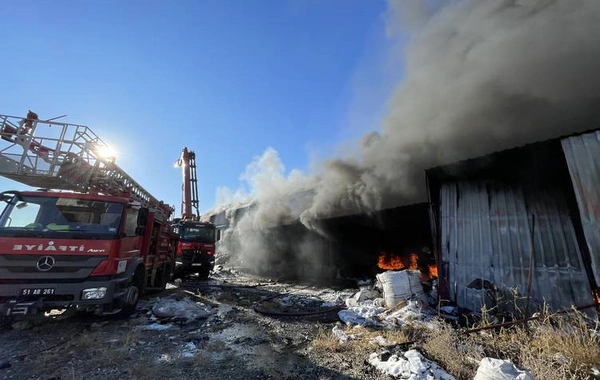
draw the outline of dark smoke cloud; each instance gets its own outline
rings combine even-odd
[[[594,128],[600,124],[600,1],[592,0],[474,0],[451,2],[440,8],[440,3],[409,1],[390,1],[388,20],[390,33],[404,33],[410,26],[412,38],[405,53],[406,63],[405,77],[389,102],[389,111],[382,124],[381,131],[364,137],[362,149],[363,160],[359,163],[330,163],[327,174],[319,186],[314,205],[303,215],[307,219],[326,215],[332,211],[345,212],[349,206],[372,207],[387,207],[425,199],[423,169],[573,132]],[[401,24],[402,20],[412,20],[411,24]]]
[[[289,181],[279,181],[282,187],[255,196],[259,200],[256,212],[247,214],[248,220],[239,225],[253,227],[237,231],[240,235],[250,237],[264,219],[270,225],[279,220],[300,218],[306,226],[315,226],[315,220],[332,215],[372,210],[425,200],[424,169],[578,131],[600,126],[600,0],[532,0],[410,1],[390,0],[386,17],[388,37],[394,39],[409,35],[410,40],[405,50],[391,49],[391,55],[403,54],[406,74],[389,101],[387,115],[382,122],[380,130],[366,135],[361,142],[361,159],[351,160],[334,159],[327,161],[321,174],[301,181],[314,189],[302,208],[296,206],[293,213],[285,199],[295,192]]]

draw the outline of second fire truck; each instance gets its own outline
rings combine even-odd
[[[181,167],[183,176],[182,191],[181,218],[176,219],[173,227],[180,237],[177,249],[177,266],[176,275],[181,277],[191,274],[197,274],[202,279],[208,278],[211,270],[214,268],[215,256],[216,230],[214,224],[200,221],[195,158],[195,153],[184,148],[181,155],[176,164]]]

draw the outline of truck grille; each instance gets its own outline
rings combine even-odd
[[[106,256],[70,255],[37,255],[0,255],[0,279],[5,280],[25,280],[29,279],[42,280],[46,279],[50,280],[63,279],[82,279],[88,277],[100,262],[106,259]],[[48,260],[41,262],[44,257],[51,257]]]
[[[182,263],[186,264],[201,263],[207,263],[215,259],[214,257],[205,253],[200,250],[184,250],[182,253]]]

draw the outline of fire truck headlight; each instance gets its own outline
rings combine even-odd
[[[98,288],[92,288],[84,289],[82,292],[82,299],[85,300],[101,299],[105,297],[106,296],[107,288],[105,287],[100,287]]]

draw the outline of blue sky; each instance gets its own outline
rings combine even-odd
[[[179,213],[181,172],[172,166],[184,146],[196,152],[201,210],[213,207],[217,187],[226,186],[234,190],[246,186],[239,178],[251,160],[270,146],[277,150],[287,170],[296,169],[307,171],[314,157],[328,157],[341,142],[355,139],[366,131],[376,128],[385,108],[385,102],[401,72],[390,68],[386,54],[388,48],[383,17],[386,7],[384,0],[308,0],[50,1],[0,1],[0,48],[4,55],[0,63],[0,114],[24,115],[29,108],[38,113],[41,119],[67,114],[65,121],[87,125],[118,152],[117,163],[156,197],[174,205]],[[0,178],[0,189],[22,189],[27,187]]]

